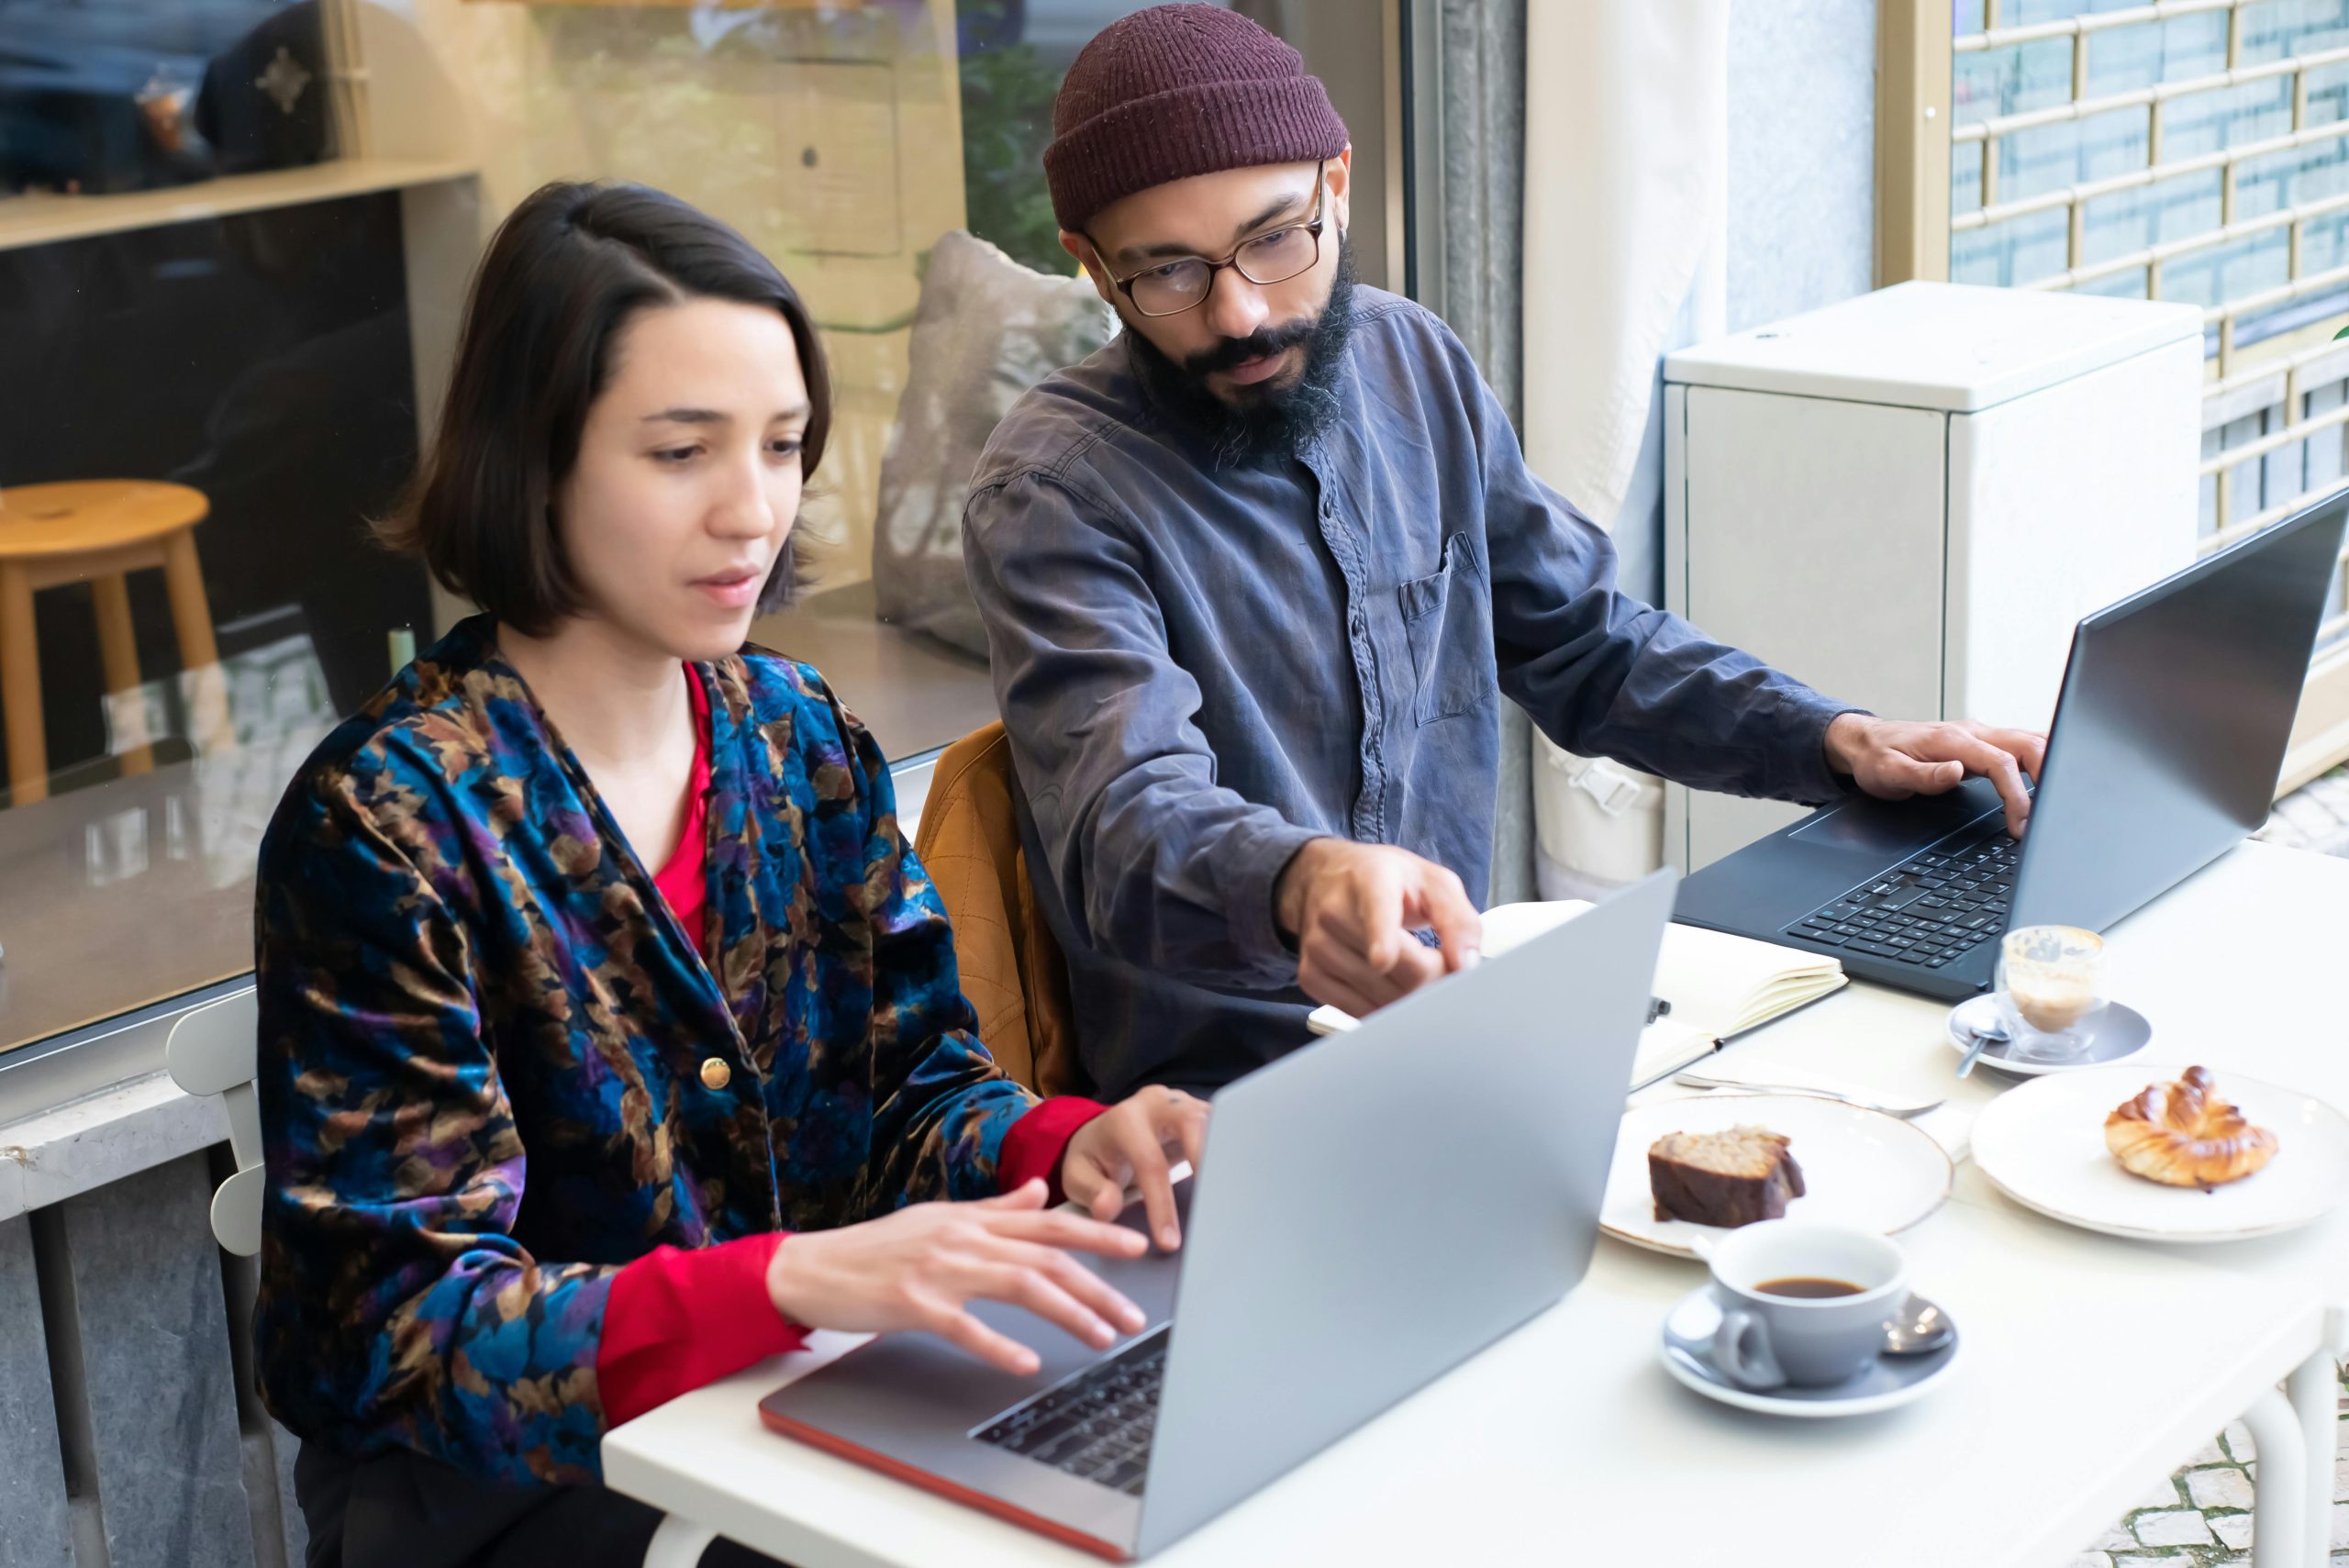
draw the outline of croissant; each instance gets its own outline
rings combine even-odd
[[[2169,1185],[2213,1187],[2243,1179],[2263,1169],[2279,1147],[2274,1133],[2250,1124],[2237,1107],[2216,1097],[2210,1074],[2203,1066],[2188,1066],[2176,1083],[2153,1084],[2110,1114],[2105,1124],[2106,1145],[2124,1169],[2140,1177]]]

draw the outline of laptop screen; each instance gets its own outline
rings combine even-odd
[[[2015,892],[2012,924],[2061,923],[2102,930],[2207,863],[2263,825],[2269,813],[2349,516],[2347,489],[2081,621],[2076,632]]]

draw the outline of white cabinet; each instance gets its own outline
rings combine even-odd
[[[1665,361],[1665,601],[1701,628],[1834,695],[1887,717],[1975,718],[2041,728],[2051,717],[2073,625],[2080,616],[2190,562],[2195,553],[2202,342],[2201,313],[2188,306],[1914,282],[1670,355]],[[1800,808],[1672,787],[1665,799],[1665,858],[1687,870],[1698,868],[1795,818]]]

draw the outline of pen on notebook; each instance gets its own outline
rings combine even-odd
[[[1652,1025],[1672,1013],[1672,1005],[1666,998],[1650,996],[1645,1019],[1646,1025]],[[1434,949],[1441,949],[1441,940],[1432,928],[1413,928],[1410,932],[1422,945]]]

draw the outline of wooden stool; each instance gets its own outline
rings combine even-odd
[[[205,495],[184,485],[142,481],[84,481],[0,489],[0,709],[5,711],[12,802],[19,806],[46,798],[48,776],[33,603],[39,590],[85,580],[91,583],[106,688],[113,695],[135,692],[140,682],[125,573],[151,567],[163,570],[184,666],[189,673],[213,669],[219,660],[192,535],[209,510]],[[200,703],[195,727],[200,739],[216,739],[227,733],[224,688]],[[139,773],[151,768],[151,749],[143,743],[123,753],[124,771]]]

